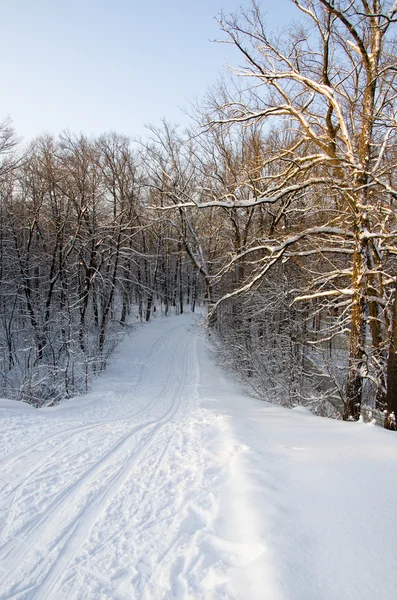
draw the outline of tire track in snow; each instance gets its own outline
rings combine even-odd
[[[38,447],[43,444],[44,445],[53,440],[58,441],[60,436],[64,434],[68,435],[71,432],[76,433],[97,429],[102,426],[115,423],[133,417],[135,418],[138,414],[146,410],[141,408],[137,412],[128,410],[123,416],[115,418],[100,420],[96,423],[91,425],[85,425],[70,427],[57,431],[38,440],[33,444],[0,459],[0,469],[10,464],[19,459],[26,458],[32,454],[34,459],[38,457],[32,453],[37,452]],[[159,337],[152,345],[148,353],[143,359],[145,363],[152,361],[156,353],[160,353],[166,343],[168,342],[175,332],[179,331],[185,325],[178,325],[168,331]],[[144,369],[142,369],[139,376],[138,381],[133,384],[137,389],[144,379]],[[84,397],[82,399],[84,403]]]
[[[162,397],[168,387],[175,369],[174,361],[166,382],[164,387],[154,400],[158,400],[158,398]],[[104,457],[106,460],[106,465],[111,460],[113,460],[113,454],[114,450],[117,450],[120,445],[120,437],[115,446],[109,451],[108,451]],[[141,430],[142,426],[138,426],[128,432],[125,437],[121,442],[125,442],[134,436],[137,432]],[[84,483],[87,475],[92,470],[91,466],[82,477],[70,487],[70,492],[73,492],[79,482]],[[52,512],[57,509],[58,509],[59,497],[54,504],[46,510]],[[102,465],[102,460],[95,463],[95,473]],[[156,420],[144,425],[147,427],[156,423]],[[43,520],[45,520],[49,512],[43,513]],[[143,407],[139,412],[144,414],[145,410]],[[1,556],[1,549],[0,547],[0,558]],[[69,499],[70,493],[67,496]]]
[[[63,549],[60,556],[52,566],[45,579],[39,586],[34,596],[41,600],[47,600],[55,597],[61,587],[65,576],[65,572],[96,523],[112,501],[115,495],[131,476],[135,468],[148,452],[158,437],[163,426],[171,421],[180,407],[182,399],[182,393],[186,386],[188,372],[186,359],[189,340],[184,351],[184,366],[183,370],[184,376],[174,396],[174,400],[167,413],[161,417],[142,447],[129,457],[121,469],[113,475],[103,491],[99,492],[84,510],[83,518],[79,519]],[[170,391],[170,385],[175,377],[177,360],[175,354],[163,394]],[[157,466],[158,469],[165,455],[165,447]]]
[[[206,471],[207,461],[212,455],[205,449],[215,430],[207,426],[215,420],[198,412],[199,420],[196,424],[189,414],[187,420],[168,423],[168,428],[159,435],[167,437],[162,447],[170,440],[166,455],[169,471],[162,474],[159,470],[164,458],[158,462],[147,483],[143,484],[142,494],[134,494],[135,490],[123,490],[123,496],[113,509],[117,519],[114,534],[106,537],[105,544],[91,539],[88,545],[89,551],[83,559],[76,557],[74,564],[75,572],[65,576],[64,585],[57,589],[57,598],[80,600],[98,597],[149,600],[155,600],[176,597],[213,598],[218,597],[233,598],[232,594],[223,595],[220,586],[225,585],[228,579],[224,572],[230,565],[230,548],[226,542],[222,548],[214,530],[219,507],[214,497],[225,470],[218,464]],[[223,567],[216,564],[206,570],[205,563],[207,549],[210,556],[224,557]],[[129,567],[119,568],[124,556],[128,557]],[[205,438],[197,438],[196,432],[205,432]],[[203,571],[207,577],[205,583],[200,583]],[[187,475],[186,467],[193,470]],[[149,502],[143,502],[146,494]],[[114,575],[115,568],[120,575]],[[182,560],[184,553],[188,558]]]
[[[19,475],[19,479],[13,481],[10,489],[10,482],[5,482],[0,490],[5,500],[16,492],[21,486],[25,488],[31,477],[40,473],[42,468],[52,464],[54,458],[58,455],[76,439],[82,434],[89,432],[96,432],[101,429],[106,435],[119,433],[112,431],[103,431],[105,429],[111,429],[116,423],[128,427],[131,420],[135,420],[141,416],[147,414],[149,410],[157,407],[164,394],[164,388],[160,393],[153,397],[150,404],[143,404],[137,411],[130,411],[121,417],[109,420],[92,425],[65,429],[42,440],[31,446],[0,461],[0,476],[4,480],[6,474],[2,474],[1,470],[5,467],[9,467],[11,472],[17,469],[17,460],[23,461],[23,473]],[[151,362],[155,354],[160,352],[176,331],[180,330],[184,326],[178,325],[156,340],[145,358],[145,362]],[[44,459],[37,462],[37,453],[39,446],[44,444],[53,439],[59,442],[59,435],[68,434],[74,432],[55,446],[50,446],[53,452],[48,455],[46,450],[40,451]],[[136,385],[138,389],[135,393],[139,398],[139,386],[144,378],[145,369],[141,369],[140,378]],[[169,382],[171,376],[169,372],[167,382]],[[74,459],[75,455],[70,455],[70,460]],[[89,442],[95,442],[95,438]]]
[[[79,547],[89,533],[93,523],[99,518],[98,509],[102,513],[101,503],[110,501],[115,492],[131,474],[132,470],[138,459],[144,455],[155,440],[162,425],[170,421],[178,409],[176,393],[174,402],[161,417],[134,428],[124,437],[119,440],[115,447],[96,463],[76,482],[56,499],[50,507],[38,518],[34,522],[23,529],[23,536],[19,540],[19,546],[13,551],[12,545],[5,544],[0,550],[5,559],[2,565],[6,572],[22,559],[22,555],[26,553],[26,546],[37,547],[38,542],[51,532],[54,526],[54,521],[58,521],[58,528],[61,532],[60,538],[54,541],[59,544],[65,536],[66,532],[59,528],[59,514],[66,513],[66,508],[77,499],[88,499],[87,491],[103,474],[105,468],[114,464],[114,455],[118,456],[136,437],[137,433],[150,429],[147,437],[143,441],[142,446],[137,452],[134,446],[132,452],[118,467],[119,471],[113,474],[88,503],[90,517],[87,526],[85,510],[87,506],[69,523],[67,530],[69,536],[61,552],[62,562],[70,562],[75,552],[70,555],[65,549],[65,545],[71,548],[75,546]],[[131,414],[135,417],[157,408],[163,398],[169,393],[172,380],[175,376],[176,368],[176,353],[174,353],[172,364],[165,384],[162,389],[152,400],[151,404]],[[169,342],[172,331],[163,335],[152,347],[151,355]],[[184,372],[184,379],[179,385],[179,396],[186,385],[187,375],[187,369],[185,365]],[[62,564],[55,561],[52,573],[59,573],[59,568],[54,566]],[[113,421],[131,420],[131,415]],[[84,515],[83,525],[79,525],[79,519],[80,515]],[[42,598],[46,588],[41,588],[39,597]],[[4,584],[8,579],[7,574],[3,580]],[[173,331],[180,329],[183,326],[177,326]],[[53,581],[53,577],[46,580]]]

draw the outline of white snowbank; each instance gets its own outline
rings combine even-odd
[[[0,409],[13,410],[34,410],[34,407],[24,402],[21,402],[13,400],[2,398],[0,398]]]

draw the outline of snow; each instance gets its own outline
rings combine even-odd
[[[394,516],[397,487],[397,434],[363,423],[344,423],[318,418],[299,406],[290,411],[251,398],[213,362],[197,316],[182,315],[139,326],[121,344],[110,368],[97,379],[89,394],[54,407],[37,410],[9,400],[0,400],[0,599],[111,600],[231,599],[256,600],[394,600],[396,585],[397,528]]]
[[[25,410],[34,410],[33,406],[26,403],[13,400],[6,399],[4,398],[0,398],[0,409]]]

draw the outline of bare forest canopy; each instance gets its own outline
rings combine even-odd
[[[391,412],[397,409],[396,203],[397,199],[397,2],[374,0],[291,0],[303,18],[281,34],[268,31],[260,4],[253,3],[248,11],[218,18],[224,41],[238,48],[242,64],[232,70],[232,82],[214,89],[195,111],[196,127],[182,135],[169,124],[151,128],[147,141],[133,144],[121,135],[111,134],[94,139],[70,135],[37,139],[23,156],[7,123],[1,127],[0,199],[0,276],[1,393],[42,405],[85,390],[91,373],[102,369],[120,333],[131,321],[131,313],[147,320],[154,309],[183,311],[185,306],[205,299],[209,306],[209,325],[217,331],[221,356],[230,367],[237,370],[262,398],[290,406],[300,403],[323,415],[357,420],[363,404]]]

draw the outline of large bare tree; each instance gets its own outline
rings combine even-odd
[[[316,197],[324,200],[315,223],[306,217],[301,204],[301,221],[292,229],[274,231],[273,239],[264,239],[249,252],[260,256],[250,277],[234,294],[247,290],[261,280],[280,259],[309,253],[335,257],[341,250],[349,260],[336,270],[333,264],[327,278],[322,277],[321,285],[297,294],[297,299],[349,299],[349,363],[345,397],[344,418],[359,418],[364,379],[370,377],[376,382],[378,406],[385,400],[385,369],[388,320],[385,311],[390,295],[389,283],[395,251],[395,221],[393,212],[397,189],[394,173],[397,167],[395,149],[397,129],[396,116],[397,70],[395,32],[397,7],[390,2],[377,0],[290,0],[302,17],[301,21],[279,36],[270,33],[257,3],[250,10],[231,17],[221,16],[220,25],[230,43],[240,51],[245,64],[232,70],[242,82],[240,94],[223,89],[212,99],[213,112],[207,118],[207,126],[222,128],[260,123],[291,132],[292,143],[280,147],[279,158],[284,166],[273,179],[259,178],[244,203],[229,200],[236,205],[271,204],[293,192],[307,207]],[[367,341],[367,324],[370,330],[372,344],[370,350]]]

